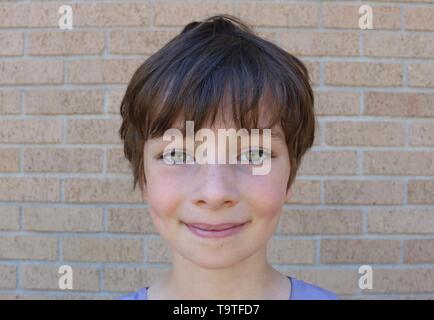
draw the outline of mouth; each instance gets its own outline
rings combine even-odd
[[[243,223],[234,223],[214,225],[200,224],[192,223],[194,224],[184,223],[191,232],[197,236],[205,238],[221,238],[231,236],[236,234],[241,231],[248,222]]]

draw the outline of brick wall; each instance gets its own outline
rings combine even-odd
[[[344,299],[399,298],[434,298],[434,1],[247,1],[148,1],[0,2],[0,299],[110,299],[148,284],[170,267],[170,252],[154,228],[138,190],[132,193],[132,178],[117,131],[120,125],[119,103],[134,69],[191,21],[219,13],[233,14],[254,25],[261,35],[300,57],[310,69],[316,96],[316,110],[319,124],[314,147],[306,156],[294,187],[294,197],[284,207],[283,214],[269,248],[269,260],[281,271],[335,291]],[[66,263],[74,269],[74,291],[60,290],[58,286],[58,268]],[[361,290],[358,286],[358,267],[365,264],[371,265],[374,272],[374,290]],[[73,30],[63,31],[58,28],[58,7],[67,3],[73,8]],[[368,3],[373,8],[374,30],[360,30],[358,7]]]

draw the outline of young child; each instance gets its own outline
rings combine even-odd
[[[267,262],[267,243],[274,234],[284,203],[291,198],[291,189],[303,156],[313,144],[315,127],[314,98],[307,69],[301,61],[272,43],[256,35],[252,28],[233,16],[222,13],[200,22],[195,21],[186,25],[183,30],[162,48],[146,60],[133,75],[121,104],[122,125],[119,132],[124,142],[124,152],[131,165],[134,176],[134,189],[138,182],[155,227],[171,248],[172,268],[158,281],[135,292],[119,297],[120,300],[141,299],[275,299],[338,299],[337,295],[323,288],[280,273]],[[191,164],[197,151],[186,148],[183,141],[168,149],[169,140],[163,139],[167,129],[178,128],[185,139],[187,121],[194,121],[194,135],[203,127],[215,133],[220,129],[271,129],[271,150],[260,144],[244,150],[237,149],[237,160],[248,158],[247,163]],[[268,174],[252,174],[252,169],[259,164],[250,162],[250,157],[259,157],[259,163],[266,161],[271,165]]]

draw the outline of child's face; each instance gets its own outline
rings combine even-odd
[[[221,268],[232,265],[251,256],[264,248],[274,232],[280,216],[283,204],[291,197],[291,189],[285,192],[290,172],[288,150],[280,127],[273,127],[272,133],[281,133],[281,138],[273,137],[271,141],[271,149],[274,155],[271,159],[271,171],[265,175],[253,175],[251,170],[254,164],[168,164],[162,159],[157,159],[171,141],[163,141],[163,137],[146,141],[144,149],[144,168],[147,181],[143,197],[148,203],[150,214],[158,231],[176,253],[196,264],[206,268]],[[238,233],[224,238],[206,238],[200,237],[191,232],[183,222],[215,224],[248,222]],[[217,128],[227,129],[217,123],[211,128],[217,138]]]

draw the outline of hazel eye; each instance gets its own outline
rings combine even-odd
[[[246,161],[249,165],[251,163],[256,165],[264,163],[263,162],[263,161],[269,158],[273,158],[274,156],[273,154],[266,151],[262,148],[251,148],[245,152],[241,153],[241,161],[245,163]]]
[[[183,164],[187,162],[187,158],[194,161],[194,158],[189,155],[183,150],[175,149],[171,149],[170,151],[160,155],[160,159],[163,159],[166,164],[170,165],[179,164]]]

